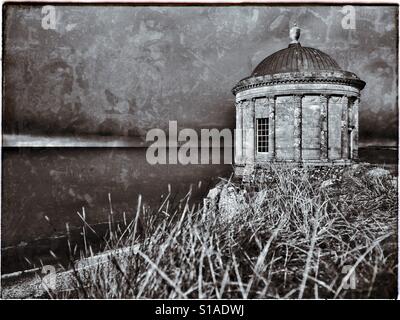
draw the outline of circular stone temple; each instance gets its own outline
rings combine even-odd
[[[303,46],[299,43],[300,29],[295,27],[290,30],[291,42],[288,47],[270,55],[258,65],[250,76],[238,82],[232,91],[236,98],[235,164],[235,174],[244,175],[247,169],[259,168],[269,163],[292,163],[308,165],[328,165],[337,164],[346,165],[358,158],[358,113],[360,98],[360,91],[365,87],[365,82],[359,79],[355,74],[341,69],[334,59],[320,50]]]

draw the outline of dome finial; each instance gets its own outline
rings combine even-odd
[[[299,40],[301,30],[298,26],[297,28],[297,23],[295,22],[293,26],[290,30],[289,37],[290,35],[291,42],[289,43],[294,44],[299,43],[298,38]]]

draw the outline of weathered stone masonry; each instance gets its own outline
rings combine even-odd
[[[326,165],[339,164],[345,165],[358,158],[358,115],[360,92],[366,84],[353,73],[342,70],[332,58],[317,49],[302,47],[295,37],[287,49],[281,50],[265,59],[256,67],[251,76],[240,81],[232,90],[236,97],[236,115],[235,166],[236,174],[241,175],[271,162]],[[268,119],[268,125],[263,133],[267,132],[268,147],[266,152],[258,152],[257,143],[263,143],[257,140],[257,120],[260,118]]]

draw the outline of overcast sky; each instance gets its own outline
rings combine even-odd
[[[203,6],[181,7],[89,6],[56,6],[57,21],[55,30],[44,30],[41,24],[41,6],[7,5],[5,15],[5,79],[3,132],[10,133],[61,135],[101,134],[106,135],[145,135],[147,130],[157,127],[165,128],[170,120],[177,120],[179,127],[204,128],[234,128],[234,97],[230,90],[239,80],[247,76],[263,58],[288,45],[289,26],[295,21],[302,28],[300,41],[303,46],[315,47],[329,54],[344,69],[354,72],[368,84],[362,92],[360,115],[361,140],[376,138],[396,138],[397,132],[397,7],[356,6],[356,30],[343,30],[341,7],[248,6],[214,7]]]

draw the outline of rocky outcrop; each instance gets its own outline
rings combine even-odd
[[[387,170],[382,168],[374,168],[368,171],[367,170],[366,176],[371,179],[376,179],[381,178],[388,177],[392,174]]]
[[[214,188],[209,191],[207,196],[204,200],[204,211],[213,210],[218,213],[218,218],[226,222],[230,221],[242,211],[246,202],[245,196],[246,192],[245,190],[238,190],[233,184],[229,183],[220,183]]]

